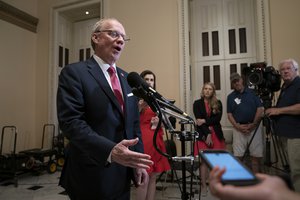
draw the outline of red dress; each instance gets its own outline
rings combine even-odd
[[[223,140],[220,141],[215,132],[212,126],[209,127],[211,133],[211,137],[213,144],[213,146],[207,146],[207,144],[203,141],[196,141],[194,147],[194,154],[195,156],[198,155],[199,150],[212,149],[225,149],[225,141]],[[207,101],[203,101],[205,102],[205,107],[208,118],[211,114],[211,110]]]
[[[144,146],[144,153],[150,155],[151,159],[154,163],[147,172],[149,173],[156,172],[160,173],[161,172],[170,170],[170,165],[168,159],[164,156],[159,153],[155,148],[153,142],[153,140],[155,129],[153,131],[151,128],[151,118],[156,116],[154,112],[149,108],[151,107],[146,107],[140,114],[140,126],[142,134],[142,138]],[[157,146],[162,152],[166,152],[166,150],[163,139],[163,135],[164,133],[162,128],[160,128],[157,134]]]

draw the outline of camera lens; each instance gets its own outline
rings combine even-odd
[[[254,72],[250,74],[249,73],[248,80],[251,85],[259,85],[261,84],[263,79],[262,80],[262,76],[260,72]]]

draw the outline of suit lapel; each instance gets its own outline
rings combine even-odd
[[[121,69],[117,67],[117,71],[121,86],[123,94],[124,104],[124,116],[129,116],[127,115],[125,114],[128,112],[132,112],[130,105],[132,106],[129,101],[128,94],[132,93],[131,89],[128,85],[127,80],[127,73],[126,73]],[[129,117],[125,117],[124,119],[125,125],[125,135],[127,135],[123,137],[128,138],[129,138],[128,136],[129,132],[127,131],[129,127],[128,127],[130,123],[130,119]]]
[[[123,115],[123,113],[121,109],[121,107],[109,84],[106,79],[102,71],[96,61],[92,58],[88,60],[87,61],[88,67],[91,74],[95,79],[103,90],[106,95],[107,95],[114,105],[118,108],[119,112]],[[121,84],[122,89],[123,91],[123,88]],[[124,95],[124,90],[123,93]]]

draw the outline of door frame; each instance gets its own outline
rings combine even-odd
[[[59,19],[60,17],[65,18],[60,14],[63,12],[71,9],[78,8],[88,5],[92,4],[99,3],[100,7],[100,14],[99,12],[100,17],[103,17],[104,9],[104,0],[92,0],[88,1],[84,1],[72,3],[65,3],[67,2],[60,3],[52,7],[50,11],[50,37],[49,44],[50,48],[49,52],[49,56],[48,81],[49,79],[48,88],[48,120],[52,122],[58,126],[57,114],[56,109],[56,96],[58,84],[58,76],[62,68],[58,67],[58,48],[57,44],[59,43],[58,38],[58,31]]]

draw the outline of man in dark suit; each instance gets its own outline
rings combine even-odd
[[[146,171],[152,163],[149,155],[143,154],[143,147],[139,125],[139,117],[136,97],[132,96],[131,89],[127,83],[127,73],[116,66],[116,62],[119,58],[127,40],[124,28],[120,22],[115,19],[102,19],[95,24],[91,38],[91,42],[95,53],[91,58],[83,62],[74,63],[64,67],[59,78],[59,84],[57,96],[57,109],[59,124],[62,131],[69,140],[69,144],[66,150],[66,161],[60,179],[60,185],[65,188],[69,196],[73,200],[98,200],[105,199],[130,200],[130,183],[132,179],[138,185],[143,184],[148,177]],[[113,81],[110,69],[116,72],[115,76]],[[120,90],[116,89],[116,84],[116,80]]]

